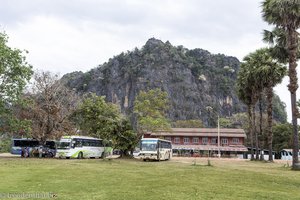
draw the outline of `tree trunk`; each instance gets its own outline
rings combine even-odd
[[[272,104],[273,94],[273,90],[272,86],[268,86],[266,90],[267,96],[267,104],[268,104],[267,108],[268,124],[267,128],[268,136],[268,145],[269,157],[269,161],[273,162],[272,145],[273,138],[272,125],[273,118],[272,111]]]
[[[120,153],[120,157],[118,158],[133,158],[132,153],[130,156],[129,151],[130,150],[121,150]]]
[[[254,160],[254,155],[253,146],[254,148],[253,139],[253,121],[252,112],[253,108],[252,110],[253,105],[251,105],[253,104],[249,105],[248,109],[249,123],[250,140],[251,150],[251,160]]]
[[[298,83],[296,67],[297,67],[297,48],[299,44],[298,37],[298,35],[295,28],[291,27],[288,27],[288,34],[287,39],[289,58],[289,74],[290,82],[288,86],[289,90],[291,94],[291,102],[292,114],[293,136],[293,158],[292,169],[296,170],[300,170],[300,165],[298,157],[299,147],[299,142],[298,127],[297,123],[298,111],[296,103],[297,99],[296,94],[296,92],[298,88]]]
[[[254,121],[253,126],[253,130],[255,137],[255,149],[256,147],[255,156],[255,160],[259,160],[259,151],[258,138],[258,134],[256,128],[256,119],[255,106],[253,106],[253,123]]]
[[[259,131],[259,136],[260,140],[259,138],[260,146],[260,160],[263,161],[264,159],[263,152],[262,150],[264,145],[263,144],[263,140],[264,142],[263,137],[262,127],[263,119],[263,113],[262,98],[263,92],[261,92],[259,96],[259,108],[260,116]]]

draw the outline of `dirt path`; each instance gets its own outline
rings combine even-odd
[[[9,153],[0,153],[0,157],[8,158],[15,157],[20,157],[20,155],[17,155]]]
[[[207,157],[174,157],[170,160],[174,162],[189,163],[194,163],[196,159],[197,162],[207,162],[208,158]],[[212,161],[214,161],[226,163],[232,163],[234,162],[239,163],[249,161],[249,159],[230,158],[209,158]],[[276,160],[278,159],[274,160],[274,163],[287,163],[291,164],[292,162],[291,160],[287,161],[288,160]]]

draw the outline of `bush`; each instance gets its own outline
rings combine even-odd
[[[10,152],[11,146],[11,139],[9,138],[4,138],[0,139],[0,153],[9,152]]]

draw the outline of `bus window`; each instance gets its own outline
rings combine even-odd
[[[74,147],[82,147],[83,146],[82,143],[82,139],[74,139],[75,143]]]
[[[103,143],[102,140],[96,140],[95,142],[95,146],[98,147],[103,147]]]
[[[55,141],[46,141],[45,146],[46,144],[46,148],[47,147],[50,149],[55,149],[56,147]]]

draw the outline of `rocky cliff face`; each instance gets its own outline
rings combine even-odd
[[[93,92],[97,94],[106,96],[106,100],[120,105],[122,111],[128,115],[132,112],[135,96],[142,90],[147,90],[155,88],[160,88],[168,93],[171,105],[168,116],[172,121],[190,119],[200,119],[206,124],[216,124],[209,121],[216,121],[216,112],[225,117],[240,112],[245,111],[245,107],[238,99],[235,90],[235,82],[240,63],[238,59],[234,57],[230,57],[220,54],[214,55],[205,50],[199,49],[190,50],[181,46],[175,47],[168,42],[163,42],[159,40],[152,38],[140,49],[136,49],[132,51],[118,55],[96,68],[86,73],[79,72],[75,72],[68,74],[63,77],[69,87],[77,89],[79,93]],[[209,111],[208,107],[212,107],[215,112]]]

